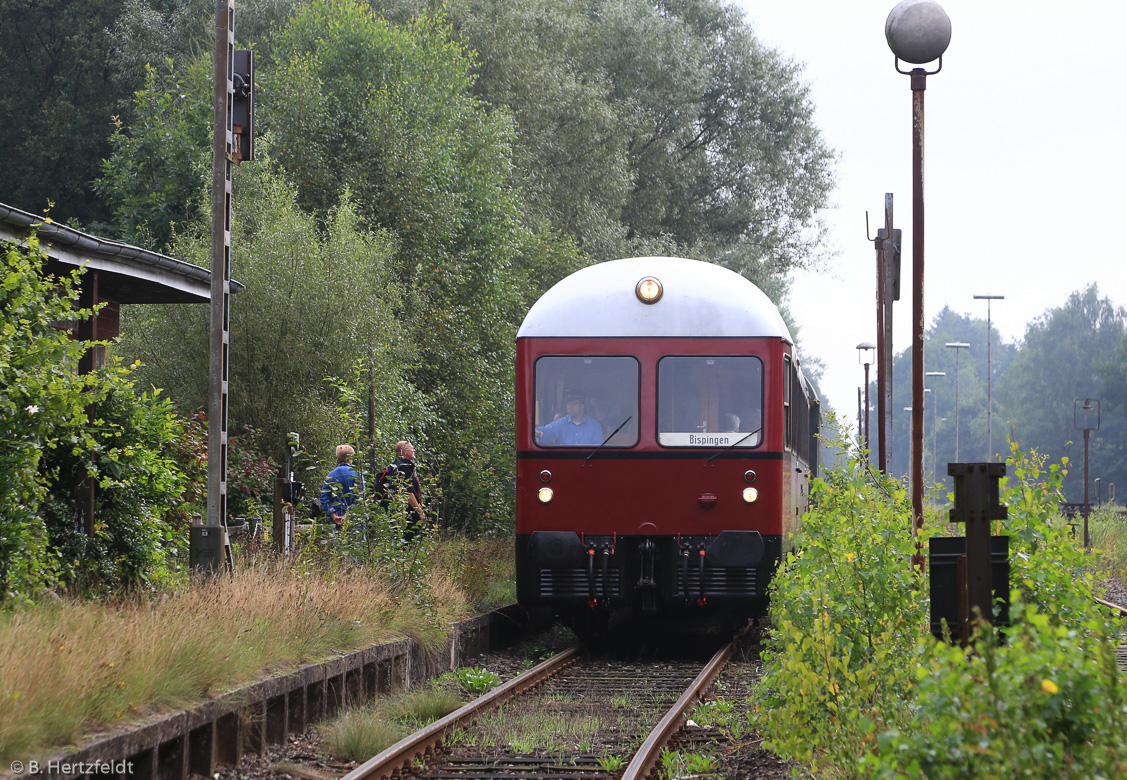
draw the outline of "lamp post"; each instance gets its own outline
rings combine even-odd
[[[956,425],[955,438],[955,462],[960,462],[959,453],[959,358],[960,350],[969,348],[969,344],[962,342],[947,342],[944,347],[955,350],[956,357],[955,380],[955,421]]]
[[[870,452],[870,410],[869,387],[869,370],[876,347],[873,343],[865,341],[858,344],[856,348],[858,352],[858,361],[864,365],[864,420],[858,424],[863,426],[863,431],[859,430],[859,434],[863,433],[864,448],[866,453]],[[866,454],[866,461],[869,462],[869,455]]]
[[[933,0],[902,0],[889,14],[885,27],[886,39],[894,55],[894,65],[898,73],[911,76],[913,145],[912,161],[913,183],[913,292],[912,310],[913,330],[912,361],[912,499],[915,529],[921,528],[923,521],[923,470],[922,463],[924,364],[924,222],[923,169],[924,131],[924,93],[927,75],[938,73],[942,66],[942,56],[951,41],[951,22],[942,7]],[[930,72],[920,66],[907,71],[900,70],[900,59],[917,66],[938,60],[938,68]],[[922,556],[917,562],[922,570]]]
[[[1089,435],[1091,430],[1100,430],[1100,399],[1085,398],[1081,406],[1081,399],[1074,400],[1074,428],[1083,430],[1084,442],[1084,540],[1085,548],[1089,548],[1090,542],[1088,520],[1090,511],[1089,496]]]
[[[987,345],[988,355],[988,396],[987,419],[987,462],[991,461],[994,453],[992,446],[992,390],[991,341],[991,300],[1004,300],[1004,295],[975,294],[973,298],[987,301],[988,315]]]
[[[933,387],[933,403],[933,467],[932,484],[936,482],[937,472],[936,474],[937,464],[937,428],[938,416],[937,418],[938,402],[937,387]],[[926,372],[926,377],[945,377],[947,372],[939,371]]]

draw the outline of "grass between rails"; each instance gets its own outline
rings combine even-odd
[[[0,767],[14,760],[29,760],[74,743],[90,733],[111,728],[158,711],[185,706],[247,682],[379,642],[410,635],[431,648],[440,644],[449,623],[467,616],[490,595],[507,596],[499,577],[511,581],[511,552],[505,543],[446,540],[436,543],[433,563],[417,596],[392,589],[381,573],[370,568],[336,569],[262,561],[239,564],[234,576],[177,585],[168,591],[124,598],[112,603],[61,599],[0,614]],[[495,564],[484,574],[468,564],[485,559]]]
[[[1096,569],[1103,577],[1115,577],[1127,586],[1127,517],[1119,513],[1120,506],[1105,506],[1092,512],[1089,518],[1089,531],[1092,545],[1098,552],[1096,559]],[[1082,518],[1075,521],[1080,523],[1076,534],[1082,534]]]

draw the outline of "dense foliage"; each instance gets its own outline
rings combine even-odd
[[[711,0],[669,4],[659,12],[641,2],[565,4],[549,9],[537,3],[452,4],[448,10],[390,3],[374,6],[357,0],[314,0],[243,9],[256,19],[238,30],[256,44],[261,159],[236,171],[233,274],[248,287],[234,299],[231,422],[257,430],[264,455],[278,457],[288,430],[301,432],[314,466],[329,468],[333,444],[346,440],[366,447],[367,421],[343,418],[363,412],[369,387],[374,387],[376,464],[398,437],[426,439],[420,457],[445,525],[480,530],[509,527],[512,504],[513,336],[528,305],[552,283],[592,259],[645,250],[710,254],[782,294],[785,269],[808,262],[819,235],[816,214],[830,185],[830,158],[810,121],[811,108],[794,66],[759,46],[738,12]],[[99,185],[125,236],[206,266],[206,224],[196,208],[207,200],[209,67],[184,41],[195,39],[204,8],[191,0],[156,5],[133,0],[130,20],[117,25],[116,62],[139,62],[146,46],[161,57],[117,127]],[[143,377],[168,391],[182,410],[202,409],[204,314],[168,307],[126,313],[123,353],[144,360]],[[367,258],[338,245],[344,235],[377,237]],[[535,64],[507,36],[533,41],[552,56]],[[577,133],[558,133],[561,121],[580,125]],[[563,39],[548,36],[543,20],[549,18]]]
[[[185,491],[185,472],[169,448],[178,440],[181,430],[167,399],[155,393],[136,393],[129,370],[113,360],[97,372],[81,375],[73,371],[88,344],[72,338],[67,328],[92,314],[77,307],[77,275],[60,278],[45,273],[46,256],[33,234],[25,246],[3,244],[4,272],[0,298],[0,448],[0,600],[27,598],[56,583],[82,588],[138,584],[159,575],[167,567],[166,555],[183,541],[168,515]],[[96,482],[96,526],[91,537],[77,531],[76,483],[87,475]]]
[[[810,764],[820,776],[906,778],[1118,777],[1126,771],[1127,690],[1116,666],[1117,629],[1110,616],[1096,606],[1083,552],[1056,512],[1063,468],[1020,453],[1015,443],[1012,447],[1002,499],[1010,510],[1001,532],[1010,535],[1011,623],[1002,637],[992,628],[981,626],[973,645],[964,648],[937,641],[929,634],[927,600],[909,568],[911,512],[897,483],[871,477],[853,458],[815,482],[814,494],[821,504],[807,516],[797,549],[775,580],[772,605],[773,626],[766,653],[760,721],[769,745],[787,757]]]

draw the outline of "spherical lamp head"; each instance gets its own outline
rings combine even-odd
[[[935,61],[946,51],[951,39],[951,20],[941,6],[933,0],[904,0],[892,9],[886,21],[885,34],[889,47],[899,59],[912,64],[921,64]]]

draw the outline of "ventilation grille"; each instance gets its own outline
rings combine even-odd
[[[573,569],[540,569],[540,596],[544,598],[589,598],[591,592],[587,570],[583,568]],[[609,569],[606,573],[606,586],[610,597],[620,596],[620,574],[618,569]],[[598,597],[603,597],[603,575],[600,569],[595,570],[595,592]]]
[[[749,567],[715,568],[705,567],[704,574],[704,596],[757,596],[757,570]],[[678,585],[681,592],[693,598],[700,592],[701,571],[697,568],[690,566],[687,575],[687,582],[682,576],[682,571],[678,568]]]

